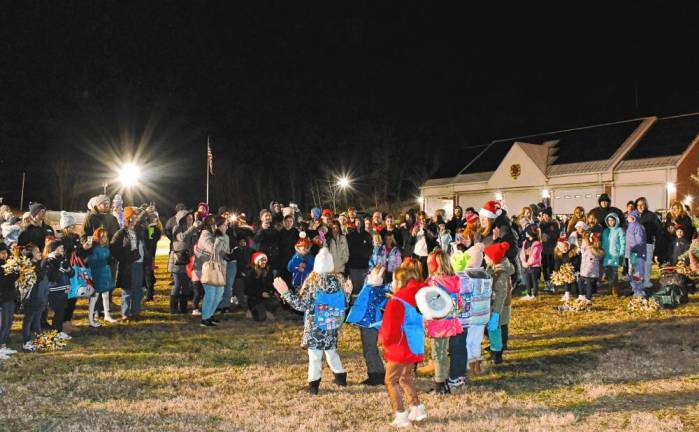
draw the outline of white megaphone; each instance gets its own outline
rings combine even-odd
[[[452,310],[453,305],[452,300],[448,293],[444,290],[436,286],[428,286],[419,290],[415,296],[417,306],[425,320],[432,320],[446,317]]]

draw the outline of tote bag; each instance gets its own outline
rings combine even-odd
[[[214,252],[210,259],[202,265],[202,269],[201,284],[220,287],[225,287],[226,277],[225,272],[223,268],[223,264],[220,259],[215,241],[213,248]]]
[[[87,298],[92,296],[95,292],[92,277],[91,270],[85,266],[83,260],[74,253],[71,257],[71,265],[73,268],[74,274],[70,280],[70,288],[68,292],[68,299],[77,298]]]

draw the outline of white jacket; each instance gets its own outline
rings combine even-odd
[[[334,238],[329,241],[328,248],[333,258],[334,266],[335,267],[334,271],[336,272],[343,273],[345,270],[345,266],[349,259],[349,250],[347,241],[345,235],[339,235],[338,238]]]

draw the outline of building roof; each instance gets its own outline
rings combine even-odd
[[[699,113],[693,113],[679,116],[660,118],[656,121],[650,129],[640,140],[636,145],[624,158],[625,160],[655,158],[659,157],[682,154],[699,133]]]
[[[525,136],[494,141],[489,144],[481,154],[477,154],[458,174],[488,171],[494,171],[505,156],[516,142],[541,145],[547,145],[549,154],[548,163],[549,167],[564,164],[576,164],[584,162],[608,160],[638,127],[644,119],[635,119],[625,121]]]
[[[676,155],[672,156],[665,156],[653,158],[624,160],[617,165],[616,170],[633,170],[674,166],[678,163],[681,158],[681,155]]]

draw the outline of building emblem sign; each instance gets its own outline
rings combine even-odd
[[[512,178],[516,180],[521,174],[521,168],[520,164],[512,164],[510,168],[510,174]]]

